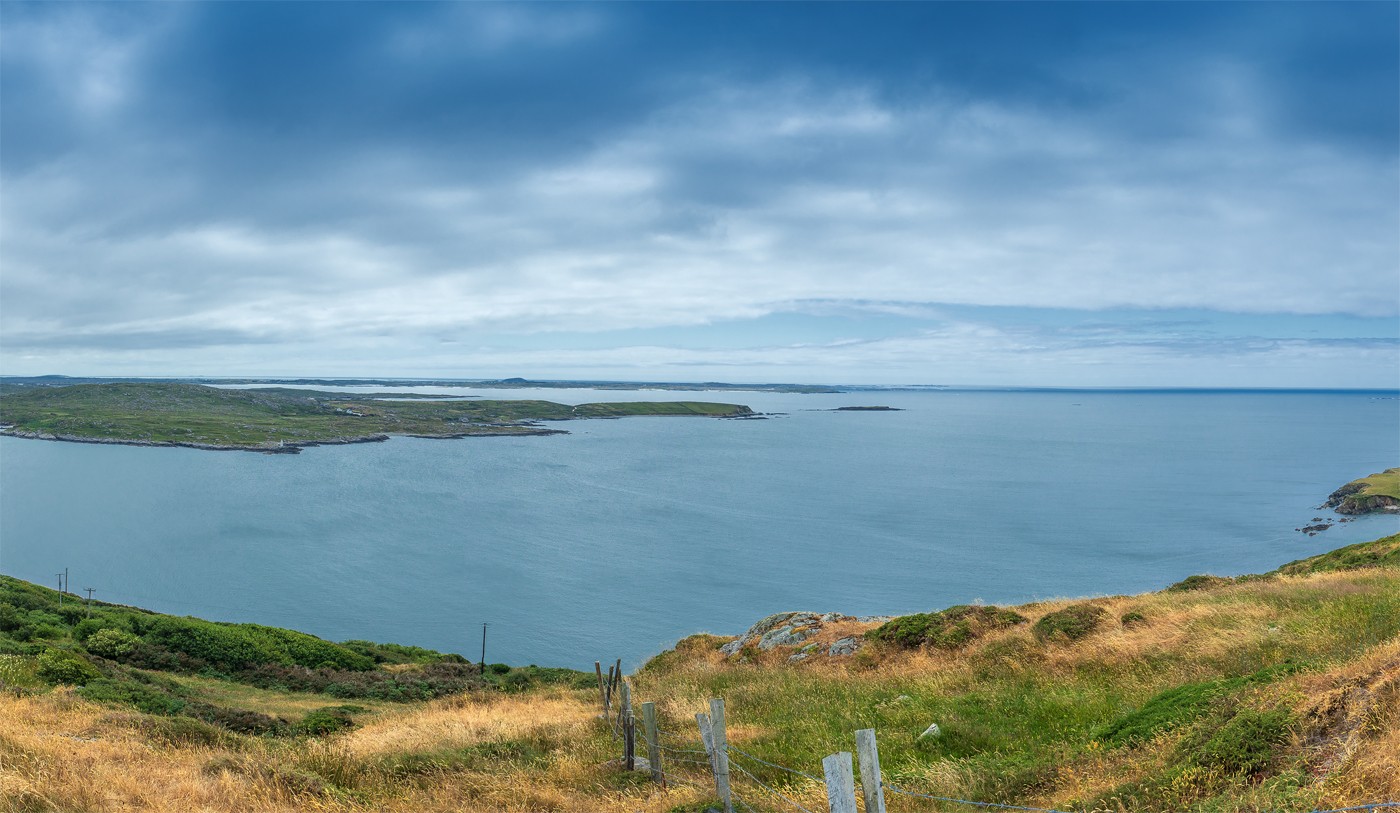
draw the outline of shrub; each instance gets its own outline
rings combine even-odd
[[[354,721],[347,709],[352,707],[337,706],[318,709],[309,712],[293,728],[294,733],[310,736],[324,736],[354,727]]]
[[[23,612],[17,607],[10,603],[0,603],[0,631],[11,631],[27,625],[27,621]]]
[[[102,678],[89,681],[78,693],[89,700],[107,703],[118,703],[131,706],[145,713],[166,716],[178,714],[186,707],[186,701],[159,689],[131,681],[121,681]]]
[[[48,650],[38,657],[38,676],[50,684],[62,684],[81,685],[101,677],[101,673],[90,663],[77,655],[59,650]]]
[[[191,618],[160,617],[151,625],[146,637],[150,642],[202,661],[237,669],[261,663],[284,662],[285,658],[280,658],[271,650],[239,626],[214,623]]]
[[[1273,762],[1277,748],[1288,741],[1291,720],[1287,712],[1280,710],[1262,712],[1243,708],[1203,739],[1191,738],[1181,744],[1181,755],[1203,768],[1217,768],[1228,775],[1255,776],[1265,771]]]
[[[1167,587],[1166,591],[1181,592],[1211,589],[1231,584],[1233,580],[1228,578],[1204,574],[1190,575],[1181,581]]]
[[[1092,633],[1101,623],[1107,614],[1103,608],[1090,604],[1077,604],[1045,615],[1033,626],[1032,633],[1040,641],[1058,639],[1077,641]]]
[[[101,629],[88,636],[84,647],[92,654],[114,660],[120,660],[132,654],[140,643],[140,639],[131,633],[113,629]]]
[[[1125,626],[1131,626],[1136,624],[1145,623],[1146,617],[1143,613],[1136,611],[1129,611],[1121,616],[1120,623]]]
[[[1024,623],[1028,620],[1012,610],[985,606],[961,605],[937,612],[913,614],[896,618],[867,633],[867,637],[907,648],[913,648],[926,645],[947,649],[958,648],[993,630],[1002,629]]]

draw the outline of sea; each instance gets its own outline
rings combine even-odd
[[[630,670],[692,633],[738,634],[766,614],[794,610],[890,616],[969,603],[1012,604],[1044,599],[1156,591],[1189,575],[1259,573],[1294,559],[1400,532],[1400,515],[1364,516],[1311,535],[1295,530],[1336,515],[1317,507],[1335,487],[1400,463],[1400,399],[1392,392],[874,390],[832,394],[392,387],[397,392],[562,401],[703,400],[743,403],[768,416],[762,420],[641,417],[559,423],[570,435],[439,440],[402,438],[279,455],[0,439],[0,572],[51,586],[65,568],[74,593],[174,614],[296,628],[332,640],[362,639],[409,644],[480,658],[484,623],[486,661],[586,668],[620,658]],[[836,411],[839,407],[879,405],[899,411]]]

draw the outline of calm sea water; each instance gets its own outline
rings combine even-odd
[[[96,597],[174,613],[292,627],[337,640],[358,638],[414,644],[478,656],[482,621],[490,622],[487,660],[582,667],[620,656],[630,666],[692,632],[737,633],[765,614],[794,609],[892,615],[950,605],[1154,590],[1190,574],[1260,572],[1289,560],[1400,531],[1400,516],[1365,517],[1310,538],[1292,530],[1323,514],[1314,507],[1342,482],[1400,463],[1400,403],[1392,397],[1338,393],[893,392],[822,395],[509,390],[485,395],[561,400],[694,399],[737,401],[784,415],[761,422],[653,417],[568,423],[569,436],[453,440],[395,439],[387,443],[311,449],[295,456],[0,440],[0,571],[48,585],[67,566],[73,588],[96,587]],[[900,407],[902,412],[860,413],[818,411],[870,402]]]

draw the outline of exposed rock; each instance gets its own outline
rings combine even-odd
[[[941,734],[941,730],[937,723],[931,723],[925,731],[919,735],[918,739],[931,738],[938,738]]]
[[[807,642],[796,654],[810,655],[827,645],[809,640],[821,633],[827,624],[857,621],[871,622],[880,619],[868,617],[861,619],[835,612],[821,614],[803,611],[794,611],[775,614],[762,619],[747,630],[744,634],[720,647],[720,652],[727,657],[733,657],[742,653],[746,647],[754,647],[763,651],[770,651],[782,647],[795,647]],[[848,637],[839,642],[838,650],[829,652],[834,655],[847,655],[859,648],[861,642],[856,637]],[[790,657],[790,661],[796,662],[803,659]]]
[[[799,662],[809,657],[809,653],[805,652],[799,652],[788,657],[788,661],[791,663]]]
[[[854,636],[848,636],[838,640],[831,645],[828,651],[828,657],[846,656],[850,655],[857,651],[862,645],[862,640]]]

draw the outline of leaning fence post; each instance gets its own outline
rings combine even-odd
[[[624,681],[621,685],[622,706],[621,711],[624,742],[625,769],[632,772],[635,768],[635,728],[631,702],[630,685]]]
[[[886,813],[882,776],[880,768],[875,729],[863,729],[855,732],[863,795],[866,813]]]
[[[608,722],[611,733],[614,740],[618,739],[618,733],[617,728],[613,726],[612,720],[611,709],[615,683],[614,676],[614,669],[610,664],[607,681],[605,687],[604,701],[605,707],[605,718]]]
[[[661,755],[655,706],[654,702],[649,701],[641,704],[645,733],[648,749],[648,761],[652,778],[656,782],[664,785],[664,774],[661,767]]]
[[[725,708],[724,699],[714,697],[710,701],[710,719],[717,791],[724,806],[724,813],[733,813],[733,808],[729,777],[729,765],[725,724]]]
[[[700,731],[703,747],[709,760],[712,773],[715,771],[715,758],[713,745],[712,730],[709,715],[703,712],[694,714]]]
[[[824,758],[822,762],[827,792],[830,813],[857,813],[854,788],[854,778],[852,766],[852,755],[848,752],[840,752]]]
[[[595,670],[600,696],[600,701],[604,714],[605,721],[608,721],[608,708],[607,699],[600,662],[595,661]]]

